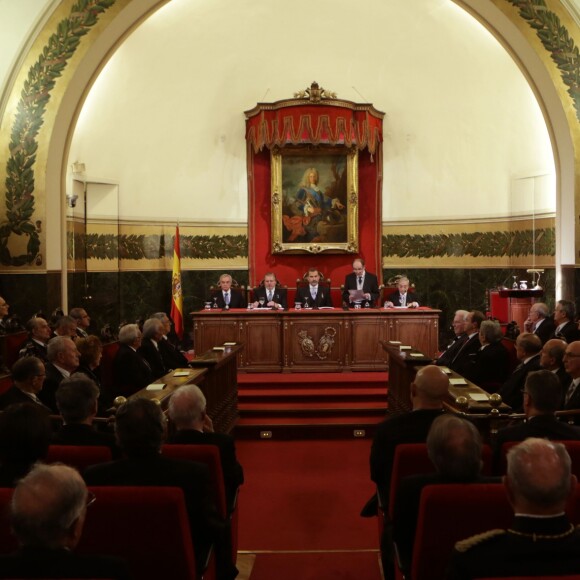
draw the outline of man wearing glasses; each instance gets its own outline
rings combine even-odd
[[[566,371],[572,379],[564,395],[561,408],[565,410],[576,409],[580,409],[580,390],[578,386],[580,383],[580,341],[575,341],[568,345],[564,354],[564,367]],[[575,423],[580,422],[580,417],[575,419]]]

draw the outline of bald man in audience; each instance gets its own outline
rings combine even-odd
[[[74,553],[82,534],[87,508],[91,501],[86,485],[76,470],[64,465],[50,465],[36,464],[28,475],[19,481],[14,491],[10,507],[11,526],[20,546],[20,551],[15,554],[0,556],[0,578],[105,578],[113,580],[128,580],[130,576],[126,562],[116,557],[92,555],[79,555]]]
[[[570,384],[571,379],[565,369],[563,360],[567,345],[567,343],[560,339],[550,339],[543,346],[540,356],[540,363],[541,367],[554,373],[558,378],[562,386],[563,394]]]
[[[170,399],[168,409],[169,416],[176,429],[175,433],[169,437],[168,443],[182,444],[214,445],[219,448],[222,468],[228,503],[228,509],[232,509],[237,490],[244,480],[243,470],[236,457],[234,438],[230,434],[214,432],[212,420],[206,412],[206,399],[200,388],[195,385],[185,385],[177,390]]]
[[[45,365],[46,373],[46,378],[42,390],[39,394],[39,398],[56,414],[58,413],[55,396],[59,385],[63,379],[68,378],[75,372],[79,365],[80,361],[80,355],[74,341],[68,336],[58,336],[51,339],[48,344],[47,354],[49,362]]]
[[[508,466],[504,484],[515,515],[513,522],[509,529],[495,529],[472,537],[457,543],[453,552],[447,580],[469,580],[477,578],[534,576],[553,577],[568,575],[575,578],[580,577],[580,530],[571,523],[565,513],[567,501],[576,490],[577,479],[571,472],[571,460],[564,446],[547,440],[530,438],[509,450],[507,457]]]
[[[377,485],[378,490],[383,501],[388,500],[393,460],[396,447],[402,443],[414,443],[425,442],[430,427],[434,419],[443,413],[443,401],[448,394],[449,382],[448,376],[436,365],[430,365],[419,369],[410,387],[413,411],[393,416],[380,424],[377,428],[371,450],[370,460],[371,478]]]
[[[498,392],[501,396],[503,401],[512,408],[513,412],[521,412],[523,405],[523,390],[527,374],[532,371],[540,370],[540,353],[542,349],[542,344],[540,339],[537,335],[529,333],[523,333],[518,336],[516,340],[516,354],[520,364],[516,368],[511,375],[501,387]]]
[[[16,361],[12,368],[12,377],[14,384],[8,391],[0,396],[0,411],[15,403],[31,403],[40,407],[50,414],[51,409],[44,404],[40,399],[38,395],[42,390],[46,375],[45,366],[43,362],[38,358],[30,356]]]
[[[540,339],[543,345],[547,342],[553,334],[555,329],[555,325],[550,313],[548,306],[544,303],[537,302],[530,307],[528,319],[524,323],[524,328],[525,332],[536,334]]]
[[[19,358],[31,356],[39,358],[44,362],[48,362],[47,351],[47,346],[48,342],[51,337],[51,330],[49,325],[45,319],[38,317],[32,317],[27,323],[27,329],[29,333],[29,337],[22,345],[19,351]]]

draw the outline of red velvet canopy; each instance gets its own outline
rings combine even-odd
[[[314,84],[297,98],[269,103],[260,103],[246,114],[246,128],[249,202],[249,280],[251,285],[257,285],[267,271],[274,271],[281,282],[293,288],[296,280],[310,267],[317,267],[331,280],[334,289],[344,281],[344,276],[352,271],[351,262],[356,256],[365,259],[368,270],[377,274],[381,281],[382,165],[382,120],[384,115],[370,104],[361,104],[334,98]],[[272,253],[271,216],[271,187],[270,150],[299,145],[327,146],[342,145],[359,150],[358,179],[359,251],[357,255],[341,253],[299,254]],[[336,306],[340,301],[334,300]]]

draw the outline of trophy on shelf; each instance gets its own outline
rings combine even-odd
[[[541,290],[542,288],[539,283],[540,282],[541,274],[545,273],[544,272],[544,269],[540,269],[532,268],[531,269],[527,269],[527,273],[528,273],[532,274],[532,278],[531,289],[534,290]]]

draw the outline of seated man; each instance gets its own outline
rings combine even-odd
[[[394,292],[388,295],[385,304],[385,308],[401,307],[415,308],[419,306],[419,299],[417,294],[408,292],[410,283],[408,278],[405,276],[401,276],[397,282],[397,290]]]
[[[72,339],[77,338],[77,323],[75,319],[70,316],[65,315],[58,318],[55,323],[54,328],[53,337],[61,336],[62,337],[68,337]]]
[[[306,276],[308,283],[308,287],[298,287],[297,289],[295,302],[300,303],[306,308],[332,307],[332,302],[330,292],[330,288],[326,287],[320,286],[321,275],[317,268],[309,268]]]
[[[115,428],[118,443],[126,458],[111,462],[90,466],[85,473],[85,480],[88,485],[161,486],[179,487],[183,490],[187,507],[197,562],[203,564],[211,543],[215,542],[218,576],[220,580],[235,578],[237,571],[231,560],[230,534],[226,523],[219,518],[216,508],[209,496],[209,471],[207,466],[196,462],[173,459],[161,455],[161,447],[166,435],[166,419],[160,407],[152,401],[144,398],[135,398],[128,401],[119,407],[116,416]]]
[[[454,549],[447,578],[451,580],[465,580],[476,578],[519,576],[541,576],[580,575],[580,530],[570,523],[565,513],[567,500],[576,488],[577,478],[571,474],[571,460],[563,444],[531,438],[510,449],[507,458],[508,464],[507,475],[504,480],[508,496],[516,515],[510,529],[492,530],[457,543]]]
[[[19,358],[23,358],[29,356],[33,356],[39,358],[44,362],[48,362],[47,353],[47,344],[51,336],[51,331],[50,327],[45,319],[38,317],[33,317],[28,322],[26,326],[29,333],[28,339],[24,342],[19,351]]]
[[[564,394],[571,382],[571,378],[565,370],[563,360],[567,345],[566,342],[560,339],[550,339],[543,346],[540,356],[540,363],[541,367],[552,372],[558,377],[563,389],[562,393]]]
[[[264,299],[264,303],[262,307],[267,308],[283,310],[288,308],[287,303],[287,290],[282,288],[277,288],[277,280],[275,274],[271,272],[264,275],[263,284],[264,285],[254,290],[254,298],[253,307],[256,308],[260,306],[260,299]]]
[[[154,318],[150,318],[145,321],[143,327],[141,344],[138,349],[138,353],[147,361],[154,379],[161,377],[168,373],[170,369],[165,367],[162,355],[159,346],[163,336],[164,326],[161,320]]]
[[[206,400],[201,390],[195,385],[185,385],[177,390],[170,399],[168,408],[169,416],[176,429],[176,433],[169,438],[168,443],[214,445],[219,448],[222,468],[228,503],[228,509],[231,509],[238,488],[244,481],[243,470],[236,458],[234,440],[232,436],[224,433],[214,433],[211,419],[206,413]]]
[[[570,425],[564,421],[559,421],[554,413],[559,409],[563,396],[563,390],[557,376],[549,370],[539,370],[528,373],[526,377],[523,398],[523,406],[527,421],[498,430],[494,443],[494,465],[499,466],[502,446],[505,442],[514,441],[522,441],[530,437],[539,437],[552,440],[580,440],[580,428]]]
[[[524,323],[524,331],[536,334],[544,345],[554,332],[555,328],[554,322],[550,314],[548,306],[544,303],[538,302],[532,305],[530,309],[528,318]]]
[[[76,373],[71,378],[63,380],[59,386],[56,395],[57,407],[63,418],[64,424],[53,436],[52,443],[60,445],[105,446],[110,447],[114,455],[119,453],[113,433],[98,432],[93,426],[93,421],[97,413],[98,408],[99,390],[96,384],[84,374]]]
[[[398,549],[403,571],[409,572],[412,560],[412,552],[418,516],[421,493],[424,487],[428,485],[451,483],[483,483],[487,482],[500,483],[500,478],[485,478],[481,476],[482,462],[482,438],[474,424],[467,420],[451,414],[438,416],[433,422],[426,440],[429,457],[436,469],[436,473],[415,475],[403,478],[397,491],[393,517],[393,537]]]
[[[465,318],[464,327],[465,337],[447,366],[454,371],[463,376],[467,375],[473,366],[481,346],[479,335],[480,326],[485,319],[484,315],[479,310],[469,311]]]
[[[60,382],[74,373],[79,366],[80,362],[80,355],[75,343],[70,337],[60,336],[56,336],[49,341],[47,351],[48,363],[45,364],[46,376],[42,391],[38,394],[43,403],[47,406],[55,413],[57,413],[55,394]]]
[[[87,507],[91,502],[86,486],[76,470],[64,465],[48,465],[38,464],[16,485],[10,508],[10,516],[12,529],[21,547],[17,554],[0,556],[0,578],[101,578],[124,580],[131,576],[126,562],[116,557],[89,555],[78,555],[73,552],[81,537],[86,515]]]
[[[232,277],[228,274],[222,274],[219,279],[220,290],[216,291],[209,297],[208,302],[210,302],[218,308],[247,308],[246,300],[241,292],[232,288]]]
[[[26,475],[34,464],[38,461],[43,461],[47,458],[51,435],[51,428],[49,416],[43,408],[38,405],[30,403],[20,403],[9,406],[0,414],[0,487],[12,487],[21,478]]]
[[[172,369],[183,368],[188,366],[188,360],[180,350],[177,342],[175,343],[169,338],[172,323],[168,315],[164,312],[157,312],[150,317],[153,318],[158,318],[163,324],[163,335],[158,344],[165,368]],[[172,336],[176,339],[178,338],[174,335]]]
[[[449,366],[463,344],[464,341],[468,338],[465,332],[465,322],[466,318],[469,313],[465,310],[457,310],[455,313],[452,324],[454,336],[453,340],[434,362],[437,366]]]
[[[349,274],[345,277],[344,288],[342,295],[343,304],[349,305],[353,305],[351,298],[350,290],[357,290],[363,293],[364,300],[368,301],[370,306],[374,307],[380,295],[377,276],[366,271],[365,267],[365,263],[363,259],[359,258],[354,260],[352,264],[353,272]]]
[[[154,379],[150,366],[138,352],[142,339],[142,335],[137,324],[127,324],[122,327],[119,332],[119,348],[113,362],[113,367],[116,389],[116,395],[129,396],[149,385]]]
[[[549,338],[559,338],[564,340],[569,344],[580,339],[580,332],[578,329],[577,323],[575,322],[576,310],[574,302],[567,300],[561,300],[557,302],[554,312],[554,323],[556,327]]]
[[[16,361],[12,368],[12,376],[14,384],[7,392],[0,396],[0,411],[15,403],[30,403],[38,405],[50,414],[51,410],[39,399],[38,394],[42,390],[45,378],[45,367],[42,361],[36,357],[30,356]]]
[[[87,338],[89,335],[88,331],[91,321],[90,317],[84,308],[80,307],[76,307],[71,309],[69,313],[70,317],[74,319],[77,323],[76,330],[77,337],[82,338]]]

